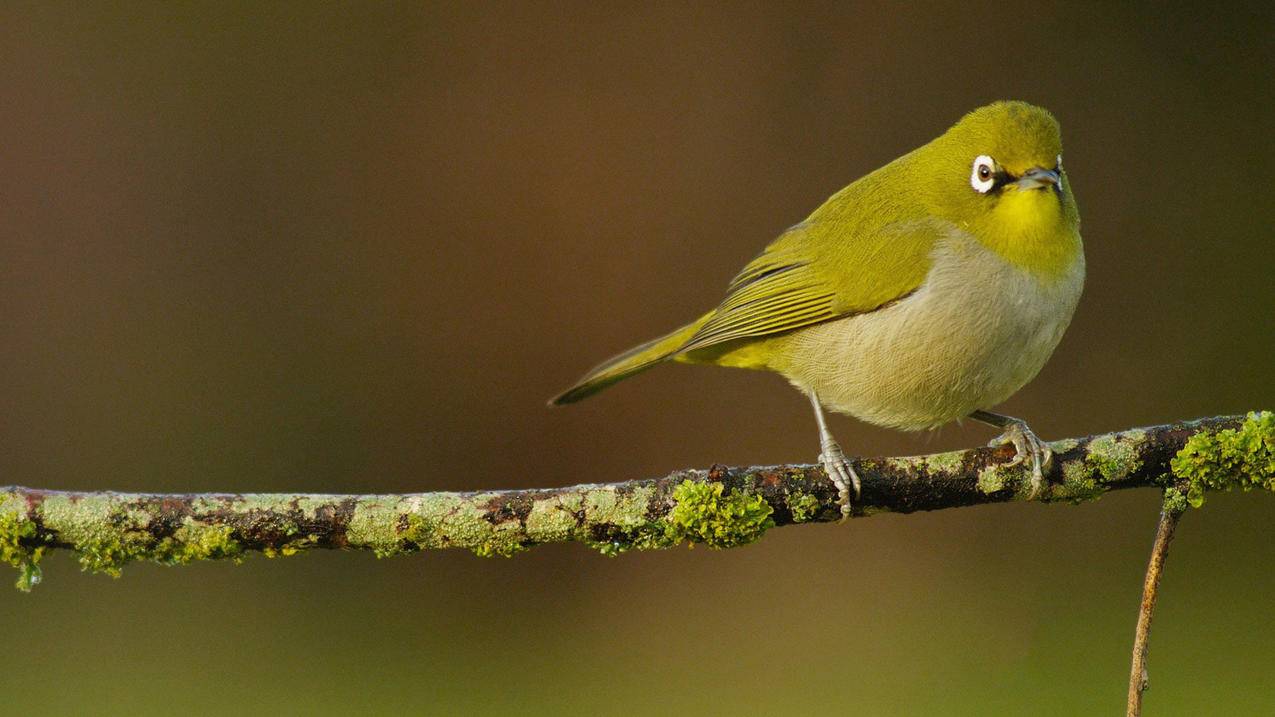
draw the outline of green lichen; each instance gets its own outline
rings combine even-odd
[[[414,533],[414,543],[429,545],[432,537],[451,545],[468,548],[478,557],[509,557],[526,549],[523,541],[525,537],[518,521],[513,519],[495,523],[487,520],[485,507],[495,495],[480,494],[442,515],[433,518],[427,515],[421,523],[409,522],[409,532]]]
[[[1080,446],[1080,440],[1072,438],[1067,438],[1054,441],[1049,445],[1049,450],[1052,450],[1054,455],[1058,455],[1070,452]]]
[[[156,539],[152,528],[153,516],[143,508],[116,501],[110,495],[78,498],[51,494],[40,505],[41,518],[46,529],[56,534],[77,552],[83,570],[119,577],[123,566],[130,562],[147,560],[169,565],[187,564],[194,561],[229,558],[239,560],[243,552],[242,546],[233,537],[233,529],[226,525],[208,525],[188,516],[171,535]]]
[[[119,579],[121,567],[134,561],[156,558],[157,540],[147,530],[150,523],[149,515],[124,505],[109,504],[104,508],[93,513],[106,514],[102,523],[79,523],[76,530],[65,534],[73,540],[75,551],[79,552],[80,568],[92,573],[105,573]],[[164,549],[165,559],[171,549]]]
[[[436,540],[437,532],[439,532],[439,522],[425,515],[417,513],[408,513],[399,523],[403,524],[402,532],[398,532],[397,544],[394,551],[401,552],[410,552],[418,550]],[[377,551],[376,558],[387,558]]]
[[[606,538],[601,540],[593,539],[584,540],[587,545],[607,557],[614,557],[632,550],[655,550],[673,547],[681,540],[679,533],[663,521],[648,521],[635,528],[611,528]]]
[[[497,520],[491,520],[492,506],[507,498],[498,493],[462,494],[456,492],[399,498],[387,495],[381,500],[361,501],[356,505],[347,530],[347,538],[351,546],[369,548],[379,557],[388,557],[421,550],[455,547],[468,549],[482,557],[511,556],[535,544],[567,540],[576,537],[584,499],[577,495],[551,496],[534,501],[524,521],[513,516],[513,505],[500,505],[510,516]],[[602,500],[606,509],[614,511],[622,501],[612,495]]]
[[[519,521],[514,519],[493,522],[487,519],[488,506],[500,498],[496,493],[464,494],[449,493],[417,498],[401,527],[400,539],[406,543],[402,549],[425,549],[455,547],[467,548],[480,557],[509,556],[525,550],[529,541]]]
[[[478,557],[510,557],[529,548],[523,542],[523,536],[519,525],[515,521],[500,524],[493,529],[490,538],[479,544],[471,547],[471,551]]]
[[[1067,438],[1049,443],[1050,450],[1055,454],[1060,454],[1068,452],[1079,446],[1080,440],[1073,438]]]
[[[263,555],[268,558],[289,557],[309,548],[317,544],[319,540],[319,536],[315,534],[308,534],[308,535],[291,540],[276,547],[272,546],[266,546],[262,548]]]
[[[188,517],[173,535],[156,540],[154,536],[142,530],[125,530],[113,535],[105,534],[86,538],[75,543],[73,547],[79,554],[79,561],[83,569],[90,572],[103,573],[118,578],[126,564],[137,561],[151,561],[166,565],[184,565],[195,561],[232,558],[238,560],[243,552],[242,546],[232,537],[233,529],[226,525],[205,525]]]
[[[882,460],[883,467],[892,471],[904,473],[909,473],[916,467],[916,459],[907,457],[899,458],[890,457]],[[859,465],[859,470],[865,470],[862,461]]]
[[[591,488],[580,500],[585,524],[603,529],[600,538],[595,532],[583,537],[585,543],[605,556],[613,557],[631,550],[648,550],[669,548],[681,540],[665,521],[652,520],[649,513],[655,494],[655,486],[645,485],[621,490],[613,486],[598,486]]]
[[[1140,430],[1121,432],[1113,436],[1101,436],[1090,442],[1086,450],[1085,463],[1094,469],[1104,482],[1117,481],[1128,477],[1140,468],[1139,449],[1147,437],[1145,432]]]
[[[45,528],[56,533],[62,541],[70,543],[78,554],[82,570],[101,572],[118,577],[123,564],[144,555],[154,541],[144,530],[149,520],[115,503],[108,496],[74,499],[68,496],[54,495],[47,497],[39,507]]]
[[[1239,428],[1212,432],[1203,431],[1192,436],[1171,461],[1171,469],[1174,475],[1186,483],[1185,498],[1192,507],[1199,507],[1203,504],[1205,490],[1230,490],[1237,487],[1247,491],[1256,488],[1275,490],[1275,412],[1251,412]]]
[[[371,549],[380,559],[426,549],[465,548],[482,557],[511,556],[537,543],[561,541],[575,537],[578,524],[577,513],[583,510],[583,500],[579,495],[551,496],[535,500],[524,520],[518,520],[508,495],[499,493],[441,493],[428,495],[386,496],[361,500],[356,504],[346,531],[349,546]],[[498,519],[492,519],[493,512],[504,515]],[[609,505],[614,509],[616,502],[613,495]]]
[[[815,496],[798,491],[793,491],[786,497],[786,503],[791,513],[794,524],[808,521],[817,514],[821,503]]]
[[[42,579],[42,571],[38,564],[38,561],[42,555],[44,547],[34,548],[30,560],[16,566],[18,570],[18,577],[15,582],[15,587],[23,592],[30,592]]]
[[[1180,490],[1176,488],[1167,488],[1164,493],[1162,510],[1167,513],[1179,514],[1185,511],[1189,504],[1187,496]]]
[[[351,547],[370,548],[378,558],[385,558],[409,552],[405,543],[410,539],[399,532],[398,521],[389,518],[398,510],[399,504],[397,500],[370,499],[357,502],[346,531],[346,538]],[[413,516],[409,514],[407,518],[409,525]]]
[[[526,520],[526,530],[529,537],[539,543],[560,542],[568,540],[576,536],[578,528],[578,515],[582,510],[583,500],[579,495],[559,496],[534,501]]]
[[[227,525],[206,525],[187,516],[179,529],[171,537],[165,537],[155,545],[150,555],[144,556],[160,563],[170,565],[182,565],[199,560],[236,559],[243,553],[242,546],[232,537],[233,529]]]
[[[647,514],[655,490],[653,486],[644,486],[622,490],[612,486],[598,486],[585,493],[583,507],[589,524],[605,524],[632,529],[640,528],[649,521]]]
[[[1052,494],[1056,497],[1070,500],[1077,503],[1100,498],[1109,482],[1124,480],[1141,468],[1140,450],[1148,435],[1143,430],[1132,430],[1117,434],[1097,437],[1086,446],[1081,457],[1063,463],[1061,467],[1063,478],[1062,484],[1052,489]],[[1057,454],[1073,450],[1080,444],[1072,438],[1051,444],[1051,449]]]
[[[73,547],[79,555],[79,562],[83,570],[96,573],[103,573],[116,578],[120,577],[123,566],[129,562],[144,559],[150,556],[154,541],[148,533],[135,531],[128,531],[113,535],[109,535],[99,538],[95,537],[76,542]]]
[[[588,541],[585,543],[605,557],[615,557],[631,549],[631,546],[621,541]]]
[[[22,543],[36,537],[36,525],[20,513],[5,512],[0,514],[0,560],[17,569],[20,573],[15,583],[17,588],[27,593],[41,580],[41,570],[38,564],[43,555],[44,546],[30,547]]]
[[[774,509],[760,496],[736,492],[725,496],[722,483],[708,483],[686,480],[675,488],[672,496],[676,503],[666,519],[675,542],[685,539],[695,543],[702,543],[714,548],[728,548],[755,542],[774,524],[771,515]]]
[[[1101,495],[1103,491],[1101,483],[1095,476],[1101,473],[1085,460],[1075,460],[1065,463],[1062,468],[1063,478],[1063,494],[1076,502],[1088,499],[1095,499]]]
[[[986,495],[1007,489],[1008,480],[1012,474],[1010,470],[998,464],[994,464],[981,469],[978,474],[977,485],[980,491]]]
[[[954,474],[962,467],[966,453],[962,451],[949,452],[930,455],[925,458],[925,464],[931,472],[935,472],[949,474]]]

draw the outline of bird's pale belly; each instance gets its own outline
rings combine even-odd
[[[825,407],[879,425],[905,429],[927,429],[1001,403],[1032,379],[1048,360],[1070,321],[1082,288],[1084,267],[1082,255],[1063,276],[1044,280],[1010,264],[966,235],[944,239],[935,250],[933,270],[915,294],[877,311],[816,325],[773,340],[784,344],[777,353],[786,357],[781,365],[772,366],[803,391],[814,392]]]

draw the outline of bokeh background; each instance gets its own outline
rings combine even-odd
[[[1272,19],[1270,7],[1183,8],[1105,4],[631,4],[5,3],[0,25],[0,481],[62,489],[379,492],[559,485],[657,475],[680,467],[813,460],[818,445],[807,403],[776,376],[679,365],[653,372],[570,409],[546,410],[543,401],[600,359],[668,329],[716,302],[732,274],[771,238],[843,185],[941,132],[967,110],[1001,97],[1047,105],[1064,124],[1067,165],[1082,209],[1090,279],[1072,329],[1040,377],[1004,407],[1050,438],[1275,406]],[[1120,710],[1138,595],[1158,507],[1155,492],[1139,490],[1080,507],[1005,505],[783,530],[737,551],[680,550],[605,559],[578,545],[548,546],[506,561],[445,552],[380,561],[361,553],[182,567],[130,566],[121,580],[83,574],[68,555],[53,555],[34,594],[0,589],[1,690],[8,713],[602,714],[639,713],[1097,714]],[[1271,495],[1220,495],[1185,519],[1171,556],[1155,626],[1148,708],[1158,715],[1275,712]],[[833,428],[849,451],[883,456],[951,449],[986,442],[991,432],[973,425],[905,436],[837,417]]]

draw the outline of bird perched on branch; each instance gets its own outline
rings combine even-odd
[[[825,424],[824,407],[878,425],[907,430],[929,429],[966,416],[1004,430],[990,445],[1014,445],[1017,463],[1030,463],[1033,494],[1039,490],[1052,453],[1023,421],[986,410],[1010,397],[1038,373],[1061,339],[1080,297],[1085,271],[1078,210],[1063,168],[1060,127],[1049,111],[1023,102],[997,102],[970,112],[941,136],[850,184],[772,242],[733,279],[721,304],[687,325],[604,362],[550,403],[577,402],[623,379],[667,361],[769,370],[779,373],[810,398],[820,434],[822,465],[840,492],[843,513],[849,511],[851,486],[859,495],[859,477]]]

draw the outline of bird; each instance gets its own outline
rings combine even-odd
[[[549,404],[573,404],[631,376],[671,361],[777,372],[809,398],[820,437],[819,461],[837,490],[843,517],[851,514],[850,489],[861,498],[861,479],[826,425],[825,410],[846,414],[870,424],[907,431],[927,430],[967,417],[1002,430],[989,446],[1014,446],[1012,465],[1030,465],[1030,496],[1038,495],[1053,453],[1023,420],[990,411],[1035,378],[1062,339],[1082,294],[1085,271],[1079,212],[1064,166],[1060,125],[1050,111],[1023,101],[997,101],[969,112],[937,138],[893,160],[836,192],[802,221],[783,232],[732,279],[720,304],[686,325],[602,362]]]

